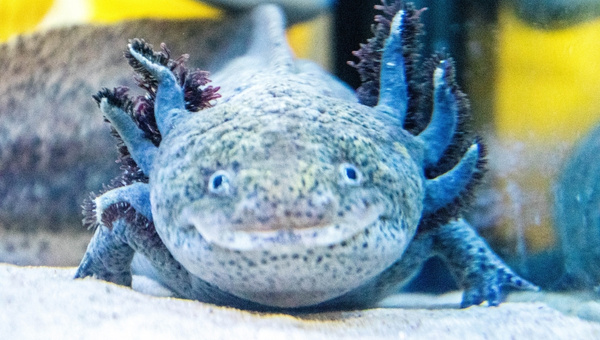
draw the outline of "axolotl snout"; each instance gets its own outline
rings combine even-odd
[[[248,52],[214,75],[213,80],[221,89],[207,87],[204,75],[188,71],[164,52],[156,53],[142,40],[132,40],[127,53],[131,65],[139,72],[147,97],[136,104],[128,100],[122,89],[102,90],[95,98],[121,141],[124,173],[107,191],[87,203],[88,223],[98,228],[75,277],[93,276],[121,284],[130,285],[132,264],[180,296],[218,304],[255,309],[316,307],[331,308],[369,306],[391,293],[415,274],[425,259],[438,254],[446,261],[460,286],[465,289],[463,307],[487,300],[491,306],[500,303],[502,285],[536,289],[511,271],[459,216],[463,205],[483,165],[483,154],[479,140],[464,140],[460,115],[465,100],[454,84],[452,63],[444,58],[436,61],[430,75],[433,93],[429,125],[417,133],[405,129],[411,97],[407,78],[414,68],[406,66],[407,32],[413,29],[418,16],[412,6],[405,6],[392,19],[381,57],[377,105],[370,106],[359,103],[353,91],[311,63],[294,59],[285,40],[282,14],[277,7],[268,5],[254,9],[255,39]],[[144,104],[151,104],[153,111],[144,110]]]

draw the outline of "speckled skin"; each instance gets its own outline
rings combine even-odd
[[[107,98],[100,100],[100,107],[124,141],[133,158],[150,180],[113,189],[95,199],[98,227],[75,277],[93,276],[120,284],[131,285],[131,265],[164,284],[179,296],[224,305],[254,309],[349,308],[371,306],[412,277],[425,259],[438,254],[447,262],[464,293],[463,307],[488,301],[491,306],[500,303],[502,285],[536,289],[511,272],[458,215],[436,222],[436,213],[457,202],[479,169],[480,147],[475,141],[453,168],[433,178],[427,178],[423,168],[440,161],[456,130],[457,100],[447,81],[451,66],[443,59],[433,73],[435,94],[431,124],[416,137],[403,128],[407,102],[402,53],[403,10],[396,15],[383,55],[379,101],[375,108],[359,104],[353,92],[314,65],[293,59],[285,41],[282,15],[277,7],[267,5],[255,8],[255,40],[247,55],[235,60],[213,77],[222,95],[214,107],[195,113],[185,111],[181,90],[168,69],[154,63],[131,45],[129,51],[159,82],[155,113],[162,140],[157,148],[144,138],[128,116]],[[124,201],[146,220],[115,219],[110,227],[102,223],[104,210]]]

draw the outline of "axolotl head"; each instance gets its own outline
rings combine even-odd
[[[176,259],[193,274],[225,291],[242,298],[270,306],[293,307],[315,304],[343,294],[380,273],[399,258],[415,231],[421,215],[424,194],[422,171],[409,150],[417,145],[390,117],[365,106],[315,93],[311,86],[297,81],[292,77],[249,90],[226,102],[192,116],[178,124],[162,141],[150,177],[153,216],[157,230]]]

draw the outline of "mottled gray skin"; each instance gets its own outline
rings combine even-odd
[[[559,236],[565,260],[565,277],[558,283],[558,288],[580,288],[589,289],[600,284],[600,138],[600,128],[597,127],[581,140],[566,163],[557,181],[555,190],[554,217],[557,232]]]
[[[462,219],[452,219],[442,226],[421,226],[422,217],[452,203],[464,190],[476,171],[480,155],[478,143],[473,144],[454,168],[434,179],[424,177],[424,164],[438,161],[455,131],[456,101],[446,82],[447,62],[441,61],[433,76],[437,97],[431,125],[416,137],[403,129],[406,99],[401,43],[402,12],[396,16],[384,56],[379,104],[374,108],[358,104],[352,91],[310,63],[294,60],[284,39],[282,14],[275,6],[261,6],[254,11],[255,25],[254,42],[246,56],[235,60],[212,78],[222,88],[215,107],[193,114],[183,110],[181,92],[169,72],[130,47],[131,54],[159,80],[155,114],[163,138],[158,149],[145,140],[124,112],[103,98],[100,107],[124,140],[137,164],[149,177],[149,183],[136,183],[109,191],[95,199],[99,226],[75,277],[93,276],[120,284],[131,285],[131,262],[138,253],[133,265],[174,291],[176,296],[249,309],[350,308],[370,306],[411,278],[425,259],[438,254],[446,261],[464,291],[463,307],[488,301],[491,306],[500,303],[502,285],[536,289],[511,272]],[[119,218],[109,228],[100,222],[105,208],[124,201],[153,223],[138,225]]]
[[[405,146],[413,142],[400,127],[384,115],[375,116],[368,114],[368,108],[338,99],[326,90],[329,86],[320,79],[294,75],[284,76],[262,76],[230,100],[226,99],[205,115],[207,119],[191,119],[178,127],[163,141],[165,147],[156,158],[156,171],[151,173],[150,182],[166,184],[152,190],[151,199],[155,204],[155,224],[182,227],[165,229],[163,236],[167,244],[178,244],[171,251],[179,262],[205,280],[247,299],[267,303],[282,289],[280,300],[293,299],[299,293],[287,283],[272,282],[272,271],[293,269],[297,285],[309,287],[311,296],[303,295],[302,300],[311,304],[332,298],[345,292],[348,286],[356,286],[392,264],[415,232],[422,208],[423,178],[414,159],[422,157]],[[229,192],[214,197],[205,190],[209,177],[216,171],[226,172],[230,182]],[[350,183],[342,174],[345,164],[361,164],[363,186]],[[245,240],[244,235],[235,234],[254,231],[260,240]],[[296,266],[305,259],[313,263],[321,259],[315,267]],[[322,229],[340,224],[339,236],[335,231]],[[385,220],[372,224],[377,216],[385,216]],[[303,237],[301,244],[295,244],[294,237]],[[196,225],[203,230],[189,229],[187,225]],[[290,234],[296,228],[304,235]],[[338,247],[334,253],[330,248],[333,244]],[[193,196],[180,194],[194,191]],[[211,145],[208,149],[195,145]],[[209,238],[217,245],[206,243]],[[378,155],[390,155],[381,160]]]

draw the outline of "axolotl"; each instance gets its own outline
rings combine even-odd
[[[283,310],[360,308],[372,306],[411,279],[426,259],[438,255],[446,262],[463,293],[462,306],[501,303],[503,286],[537,289],[506,266],[461,216],[485,165],[482,142],[467,132],[467,100],[455,83],[452,60],[435,56],[425,67],[416,66],[420,10],[399,2],[381,6],[385,15],[378,16],[377,35],[355,53],[362,60],[356,65],[366,82],[358,94],[311,62],[295,59],[286,41],[283,13],[275,5],[263,5],[253,9],[254,35],[249,51],[214,74],[213,80],[219,87],[208,86],[208,73],[185,68],[185,57],[173,60],[165,46],[159,53],[143,40],[132,39],[125,54],[147,94],[131,100],[124,88],[100,91],[95,98],[119,141],[123,174],[85,204],[86,224],[97,228],[77,271],[76,278],[93,277],[123,285],[132,285],[132,271],[150,276],[182,298],[255,310]],[[429,86],[419,86],[421,69]]]

